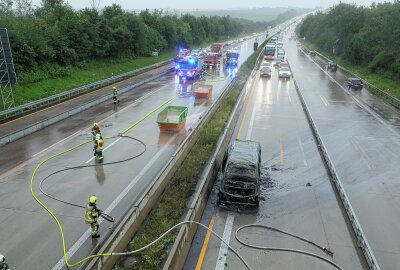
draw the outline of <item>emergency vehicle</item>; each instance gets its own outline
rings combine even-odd
[[[236,50],[228,50],[223,61],[225,69],[226,68],[235,68],[238,66],[238,62],[239,52]]]
[[[176,72],[180,80],[190,79],[194,79],[203,77],[203,63],[201,59],[196,57],[190,56],[189,56],[179,62],[179,65]]]

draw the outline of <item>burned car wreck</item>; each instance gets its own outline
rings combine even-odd
[[[261,148],[259,143],[251,141],[246,141],[236,140],[230,146],[226,152],[223,161],[221,169],[222,173],[222,179],[220,185],[219,196],[218,201],[221,206],[235,205],[241,205],[245,206],[258,207],[259,203],[260,187],[261,155]]]

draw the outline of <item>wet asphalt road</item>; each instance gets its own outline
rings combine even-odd
[[[43,187],[49,193],[65,200],[84,205],[93,193],[98,197],[98,206],[117,219],[137,200],[158,172],[184,139],[188,130],[195,127],[211,103],[205,101],[197,102],[190,93],[191,84],[181,85],[172,73],[120,96],[121,104],[115,111],[111,102],[88,110],[3,147],[2,161],[8,167],[2,167],[0,179],[0,252],[5,255],[12,269],[66,269],[62,259],[63,255],[59,232],[55,223],[51,218],[33,199],[29,191],[29,179],[36,165],[43,159],[91,138],[87,136],[92,123],[99,120],[110,125],[101,128],[104,137],[117,134],[140,119],[159,105],[172,97],[177,96],[170,104],[188,106],[189,111],[185,129],[177,134],[160,134],[156,121],[157,112],[144,120],[127,134],[145,142],[147,149],[143,155],[136,159],[115,165],[96,166],[77,170],[71,170],[57,174],[46,181]],[[88,256],[98,240],[91,241],[88,226],[83,221],[83,210],[54,201],[39,193],[39,181],[51,173],[63,168],[94,163],[91,143],[90,143],[48,162],[37,173],[33,189],[41,200],[52,209],[63,225],[67,249],[71,255],[71,263]],[[123,137],[105,141],[105,147],[111,146],[104,151],[105,162],[114,161],[128,158],[142,151],[142,145]],[[252,53],[254,40],[251,39],[239,45],[241,63]],[[230,80],[213,82],[213,100],[220,94],[222,89]],[[104,235],[111,226],[107,221],[100,224],[100,234]]]
[[[341,178],[357,217],[382,270],[383,269],[400,269],[400,261],[397,256],[400,252],[400,236],[397,231],[400,220],[400,181],[400,169],[398,165],[400,161],[400,112],[383,102],[377,97],[364,90],[347,90],[343,88],[343,83],[346,78],[340,71],[329,76],[324,72],[307,56],[296,50],[295,46],[289,46],[289,53],[294,74],[309,106],[316,123],[322,134],[322,138]]]
[[[244,121],[243,130],[237,129],[238,138],[258,141],[262,147],[263,175],[261,186],[262,199],[258,213],[249,214],[223,210],[216,205],[218,182],[214,188],[202,221],[207,224],[214,223],[213,229],[230,242],[248,262],[253,269],[336,269],[311,257],[281,252],[265,252],[241,246],[235,239],[235,232],[240,226],[254,223],[272,226],[305,237],[334,251],[333,261],[345,269],[367,269],[355,242],[345,214],[342,210],[318,152],[292,81],[279,80],[275,69],[272,79],[256,78],[253,93],[248,96],[249,108],[247,115],[243,112],[237,127]],[[307,56],[298,51],[295,41],[291,41],[286,37],[284,42],[291,68],[340,177],[365,234],[382,269],[399,269],[400,237],[397,230],[400,219],[399,180],[400,166],[399,112],[365,90],[345,92],[342,86],[346,77],[339,71],[335,74],[326,73]],[[205,231],[198,231],[184,269],[244,269],[243,263],[219,241],[211,236],[208,245],[204,245]],[[322,252],[309,245],[280,234],[260,229],[246,229],[241,235],[248,243],[263,246],[298,248],[324,256]],[[203,247],[206,251],[204,257],[198,255]]]

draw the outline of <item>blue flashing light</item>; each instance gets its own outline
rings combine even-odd
[[[176,64],[176,69],[179,69],[180,67],[180,65],[178,64]]]
[[[194,64],[195,63],[195,59],[191,58],[190,58],[188,62],[191,64]]]

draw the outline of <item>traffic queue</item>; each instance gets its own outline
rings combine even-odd
[[[227,69],[238,68],[239,51],[237,49],[231,50],[224,50],[233,43],[228,43],[224,44],[220,43],[213,43],[208,50],[204,49],[196,49],[191,51],[187,48],[180,49],[177,55],[174,59],[175,65],[175,70],[176,74],[180,81],[193,80],[200,79],[204,77],[208,68],[217,72],[222,62],[224,68]]]

